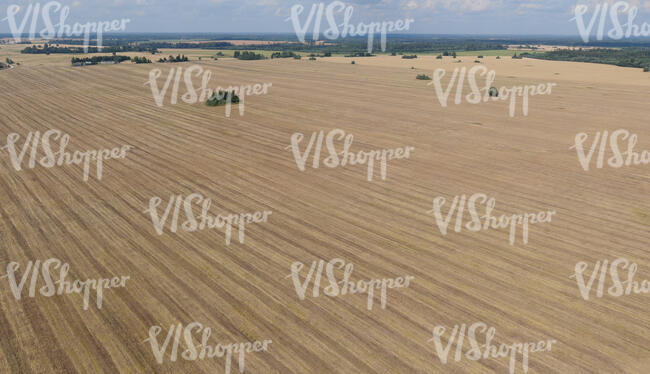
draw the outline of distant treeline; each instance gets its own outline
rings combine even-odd
[[[109,39],[107,40],[102,40],[102,45],[106,47],[106,48],[111,47],[126,46],[130,48],[138,48],[142,51],[155,50],[162,48],[173,49],[219,49],[234,45],[229,42],[208,42],[194,43],[178,41],[180,42],[157,41],[141,40],[136,41],[129,39],[125,40],[115,39]],[[81,39],[55,39],[53,43],[72,45],[83,45],[85,42]],[[90,40],[89,45],[96,45],[98,41],[94,40]]]
[[[117,55],[113,56],[98,56],[79,58],[74,57],[70,60],[73,65],[77,64],[90,65],[94,65],[98,64],[102,62],[106,62],[111,61],[117,63],[132,59],[128,56],[120,56]]]
[[[45,44],[41,47],[37,45],[24,48],[20,53],[27,54],[81,54],[85,53],[83,47],[59,47],[55,45]],[[109,53],[132,52],[145,52],[158,53],[157,49],[154,49],[131,45],[125,45],[119,46],[104,47],[100,52],[97,47],[88,47],[88,53]]]
[[[217,38],[212,34],[213,38],[201,38],[197,35],[193,35],[196,41],[204,40],[200,43],[194,43],[189,40],[169,41],[182,34],[165,34],[164,40],[157,41],[163,36],[159,35],[151,35],[149,39],[144,35],[128,35],[105,37],[102,43],[108,52],[121,52],[132,51],[139,52],[164,48],[171,49],[203,49],[246,50],[318,53],[352,54],[368,51],[367,37],[349,37],[332,40],[322,38],[318,41],[313,41],[308,34],[305,38],[306,43],[298,42],[295,34],[277,35],[223,35],[222,40],[231,40],[288,41],[288,43],[245,45],[238,45],[225,41],[209,41]],[[438,38],[421,36],[387,35],[386,53],[393,52],[407,54],[430,52],[453,51],[464,51],[506,49],[504,43],[488,40],[461,38]],[[80,39],[54,39],[51,44],[81,45],[84,41]],[[373,51],[381,52],[380,35],[376,34],[374,39]],[[90,45],[96,44],[96,40],[91,40]],[[50,52],[54,53],[67,53],[65,52]],[[118,47],[127,49],[117,49]]]
[[[580,49],[574,50],[564,49],[541,53],[521,53],[522,57],[534,58],[548,60],[570,61],[607,64],[625,67],[646,68],[650,68],[650,49],[633,48],[635,49]]]
[[[204,42],[198,43],[176,42],[145,42],[143,43],[139,43],[138,46],[143,47],[150,49],[158,49],[162,48],[171,49],[224,49],[233,46],[233,44],[228,42]]]
[[[296,42],[273,44],[247,45],[235,45],[222,47],[219,49],[242,50],[254,50],[307,52],[351,55],[357,53],[361,53],[368,50],[367,39],[355,37],[349,37],[344,39],[331,40],[326,40],[320,44],[314,42],[302,43]],[[508,49],[505,45],[491,42],[477,41],[435,40],[415,40],[406,38],[402,39],[393,38],[387,41],[386,49],[385,53],[415,53],[449,51],[498,50]],[[376,37],[373,47],[373,51],[377,52],[381,52],[381,48],[379,37]]]

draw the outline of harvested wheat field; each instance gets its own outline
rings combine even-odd
[[[28,168],[29,151],[19,171],[14,168],[6,147],[0,159],[0,229],[2,274],[11,261],[21,264],[16,276],[18,283],[28,261],[56,258],[70,265],[68,280],[130,276],[124,287],[104,289],[102,308],[97,308],[94,290],[86,311],[81,293],[28,297],[29,278],[20,299],[15,298],[6,276],[0,283],[0,373],[225,373],[226,357],[185,360],[179,357],[187,347],[182,339],[176,362],[170,359],[171,343],[159,364],[148,339],[151,326],[162,326],[157,344],[162,345],[171,325],[197,322],[212,329],[211,344],[272,340],[267,351],[246,353],[244,369],[233,352],[230,372],[263,373],[508,373],[511,357],[468,360],[463,353],[472,347],[465,339],[462,359],[455,361],[456,344],[452,342],[446,365],[438,358],[432,330],[445,325],[444,348],[455,325],[481,322],[497,330],[491,345],[555,340],[550,351],[529,353],[528,373],[646,373],[650,364],[650,299],[647,294],[596,297],[598,278],[587,301],[581,295],[573,273],[577,262],[587,262],[587,282],[596,262],[624,257],[638,265],[635,281],[650,279],[650,176],[647,165],[612,168],[582,168],[573,145],[577,133],[588,133],[587,150],[597,131],[625,129],[638,135],[637,151],[650,149],[647,109],[650,98],[650,76],[636,69],[587,64],[487,58],[484,65],[496,71],[498,87],[555,82],[552,94],[530,97],[528,116],[523,116],[519,97],[514,118],[508,116],[508,101],[453,104],[454,88],[447,107],[441,107],[432,85],[414,78],[417,73],[431,74],[437,67],[473,66],[470,56],[460,65],[433,57],[411,60],[382,56],[374,58],[348,58],[246,61],[227,59],[171,64],[72,67],[30,63],[0,73],[0,137],[4,146],[10,133],[20,134],[19,147],[29,132],[57,129],[70,136],[69,151],[132,146],[124,158],[105,160],[100,181],[92,164],[87,182],[81,165]],[[212,72],[210,87],[272,82],[268,94],[246,96],[243,117],[235,104],[228,119],[224,107],[184,104],[182,80],[177,105],[171,105],[169,91],[162,107],[157,106],[147,82],[151,68],[163,70],[157,86],[162,87],[170,69],[198,64]],[[188,196],[194,192],[212,200],[211,215],[272,211],[266,222],[247,225],[243,244],[234,226],[230,245],[226,245],[224,229],[170,232],[169,221],[159,235],[147,210],[152,197],[161,197],[160,216],[172,195]],[[455,232],[455,217],[443,236],[431,211],[434,197],[446,197],[445,215],[454,196],[477,193],[496,198],[495,215],[555,211],[550,223],[531,224],[525,246],[520,225],[511,246],[508,228]],[[368,181],[366,165],[313,168],[311,156],[301,172],[290,149],[292,133],[306,134],[299,148],[303,153],[312,133],[335,129],[354,135],[351,152],[414,147],[409,158],[388,161],[385,181],[376,163],[372,181]],[[412,276],[410,286],[387,290],[384,309],[377,289],[371,311],[365,293],[329,297],[321,290],[328,285],[324,270],[320,295],[314,298],[311,285],[301,301],[290,276],[293,262],[306,264],[300,275],[303,281],[313,261],[339,258],[354,265],[351,281]],[[522,374],[522,354],[516,354],[514,369]],[[477,340],[484,344],[486,331],[477,331]]]

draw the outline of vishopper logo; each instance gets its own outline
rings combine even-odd
[[[300,262],[294,262],[291,266],[291,274],[286,277],[291,277],[297,294],[300,300],[304,300],[309,287],[309,283],[313,280],[312,296],[315,298],[320,296],[320,286],[324,269],[329,285],[323,289],[323,293],[328,297],[344,296],[348,294],[362,294],[367,293],[367,309],[372,310],[374,299],[374,295],[375,289],[380,290],[380,304],[382,309],[386,309],[387,297],[387,289],[400,288],[407,288],[415,277],[411,276],[392,278],[375,279],[366,281],[362,280],[355,282],[350,281],[354,266],[350,263],[346,264],[343,259],[338,258],[330,260],[326,266],[324,260],[313,261],[309,270],[305,277],[304,281],[300,281],[300,274],[305,265]],[[343,279],[338,282],[336,278],[335,269],[343,270]]]
[[[44,297],[58,296],[68,294],[83,293],[83,310],[89,309],[89,301],[91,289],[96,291],[96,304],[98,309],[102,309],[103,297],[103,290],[111,288],[126,287],[126,282],[131,276],[125,276],[110,278],[89,279],[82,281],[78,279],[71,282],[66,280],[70,267],[69,263],[64,263],[60,260],[55,258],[51,258],[42,262],[39,260],[28,262],[19,282],[17,283],[17,272],[20,268],[20,264],[16,262],[11,262],[6,266],[7,274],[1,277],[7,277],[12,292],[16,300],[20,300],[23,295],[23,289],[31,272],[31,278],[29,288],[28,297],[33,298],[36,296],[36,287],[39,277],[39,270],[45,285],[39,289],[39,293]],[[51,272],[60,268],[58,280],[53,281]]]
[[[75,151],[71,153],[65,150],[70,140],[70,136],[56,129],[51,129],[42,134],[38,131],[28,133],[22,147],[17,147],[16,143],[20,140],[20,135],[16,133],[10,133],[7,137],[7,145],[0,148],[2,150],[8,150],[13,168],[18,171],[22,170],[24,158],[29,150],[29,159],[27,165],[28,169],[32,169],[36,166],[39,142],[45,155],[38,162],[43,168],[51,168],[55,166],[72,165],[76,165],[83,164],[83,180],[88,182],[91,160],[95,162],[97,179],[101,181],[103,170],[103,162],[112,159],[122,159],[126,157],[126,152],[133,146],[125,145],[111,149],[104,149],[84,151]],[[59,140],[59,148],[56,152],[52,150],[51,140]]]
[[[456,325],[447,340],[446,346],[442,343],[442,339],[447,329],[443,326],[436,326],[433,330],[433,337],[427,341],[435,344],[436,353],[442,364],[447,364],[450,350],[456,341],[456,349],[454,357],[454,362],[458,362],[462,359],[463,343],[466,334],[471,348],[465,352],[465,357],[470,360],[477,361],[481,359],[510,357],[509,364],[509,374],[515,374],[516,370],[516,362],[518,352],[522,357],[521,365],[524,373],[528,372],[529,353],[550,352],[553,344],[558,342],[554,339],[528,343],[500,344],[498,347],[491,344],[497,330],[493,327],[488,327],[484,322],[477,322],[470,325],[468,329],[465,323],[460,326]],[[479,344],[476,337],[477,333],[485,334],[485,344]]]
[[[486,194],[476,193],[467,198],[465,194],[455,197],[445,217],[442,213],[442,208],[447,202],[446,198],[440,196],[433,199],[433,209],[426,213],[435,215],[437,226],[443,236],[447,234],[447,229],[455,212],[456,216],[454,231],[459,232],[464,228],[472,232],[476,232],[489,229],[510,228],[509,237],[510,245],[514,245],[516,236],[517,225],[522,225],[522,235],[524,244],[528,244],[529,228],[529,224],[546,223],[550,223],[555,211],[542,211],[538,213],[525,213],[508,215],[494,216],[492,214],[496,204],[495,198],[488,198]],[[463,226],[463,217],[466,205],[471,219],[472,220]],[[485,204],[485,215],[479,216],[476,204]]]
[[[98,22],[88,22],[84,24],[76,23],[73,26],[66,24],[66,20],[70,13],[70,8],[56,1],[49,1],[41,8],[40,3],[30,4],[27,7],[20,25],[17,23],[16,16],[24,9],[21,5],[12,4],[7,7],[7,17],[3,18],[2,21],[7,20],[12,34],[16,43],[20,43],[28,20],[31,18],[29,33],[29,40],[35,40],[36,36],[36,29],[40,13],[45,27],[39,33],[40,38],[49,40],[56,38],[76,36],[84,35],[84,52],[88,52],[91,32],[96,34],[98,52],[102,50],[103,32],[114,31],[124,31],[127,23],[131,20],[126,19]],[[52,15],[59,12],[59,22],[55,25],[52,20]]]
[[[402,20],[393,21],[373,22],[369,24],[359,23],[356,27],[350,24],[354,9],[350,6],[340,1],[334,1],[325,8],[325,3],[313,4],[306,21],[302,26],[299,18],[304,10],[304,6],[299,4],[294,5],[291,9],[291,16],[285,20],[292,21],[293,27],[300,42],[305,43],[305,35],[313,20],[313,41],[318,41],[319,39],[323,16],[325,14],[329,27],[323,34],[328,40],[334,40],[348,36],[362,36],[367,35],[368,39],[368,53],[372,52],[375,33],[381,33],[381,50],[386,51],[386,36],[387,32],[401,31],[407,31],[414,20],[409,18]],[[338,24],[334,14],[344,12],[343,22]],[[342,26],[342,30],[338,29]]]
[[[637,271],[638,265],[629,261],[625,258],[618,258],[609,264],[607,259],[602,262],[597,261],[592,272],[587,281],[585,281],[586,274],[585,273],[589,266],[587,262],[580,261],[575,265],[574,274],[569,277],[574,279],[575,277],[580,294],[584,300],[589,300],[590,294],[595,280],[598,276],[598,286],[596,292],[596,297],[600,298],[603,296],[608,270],[612,285],[607,290],[608,294],[613,297],[628,296],[632,294],[645,294],[650,293],[650,281],[644,280],[640,283],[637,281],[633,280]],[[618,271],[627,269],[627,279],[622,282]]]
[[[207,229],[222,228],[225,226],[225,241],[228,246],[231,241],[232,229],[233,225],[238,225],[238,238],[240,243],[244,244],[246,224],[267,222],[268,218],[272,213],[271,211],[256,212],[252,213],[233,214],[212,216],[208,212],[212,203],[211,199],[205,198],[200,193],[193,193],[183,199],[182,195],[175,196],[171,196],[162,216],[158,214],[158,207],[163,200],[159,197],[152,197],[149,202],[149,208],[143,213],[150,213],[153,225],[158,235],[162,235],[164,226],[173,207],[173,211],[169,227],[170,231],[175,233],[178,229],[181,203],[183,206],[183,210],[187,219],[180,226],[183,231],[190,232]],[[193,206],[194,202],[201,205],[200,223],[194,215]]]
[[[601,169],[604,165],[606,150],[609,144],[612,156],[607,159],[607,164],[613,168],[620,168],[624,166],[633,166],[646,165],[650,164],[650,151],[645,150],[640,153],[633,151],[638,141],[638,136],[625,129],[618,129],[609,134],[609,131],[596,132],[594,139],[587,153],[585,153],[585,148],[583,145],[587,140],[589,136],[587,133],[580,133],[575,136],[575,144],[568,149],[575,149],[581,166],[587,172],[590,168],[592,159],[597,148],[598,154],[596,161],[596,168]],[[627,140],[627,150],[622,152],[618,142]]]
[[[149,337],[142,342],[150,342],[150,346],[158,364],[163,364],[166,352],[171,341],[172,345],[171,353],[169,354],[171,363],[177,361],[178,357],[178,352],[180,345],[182,336],[187,348],[180,354],[183,360],[191,361],[225,357],[225,373],[230,374],[232,363],[232,358],[234,354],[238,354],[238,362],[239,372],[243,374],[245,367],[245,357],[246,353],[256,352],[267,352],[273,340],[256,341],[252,342],[210,345],[208,341],[212,333],[211,329],[198,322],[192,322],[184,327],[180,322],[178,325],[171,325],[166,337],[162,345],[158,341],[158,336],[162,331],[162,326],[152,326],[149,330]],[[195,341],[194,333],[201,333],[201,344],[195,346]]]
[[[436,69],[433,74],[433,81],[427,85],[434,85],[437,97],[442,107],[447,107],[449,96],[456,83],[456,90],[454,102],[457,106],[462,103],[465,77],[467,78],[471,92],[464,97],[467,102],[471,104],[476,104],[499,100],[504,101],[509,99],[509,117],[515,117],[517,97],[522,97],[522,114],[527,117],[529,110],[529,96],[544,95],[550,95],[552,92],[552,87],[558,85],[554,83],[541,84],[537,85],[515,86],[509,88],[503,86],[498,90],[492,87],[496,77],[496,72],[493,70],[488,71],[487,67],[480,65],[469,68],[469,72],[466,67],[459,68],[455,68],[446,89],[443,90],[442,80],[447,73],[445,69]],[[477,72],[481,76],[485,76],[485,87],[479,88],[476,77]]]
[[[352,134],[346,134],[344,130],[339,129],[332,130],[325,136],[324,131],[316,132],[312,133],[308,144],[305,150],[301,154],[300,145],[305,136],[301,133],[294,133],[291,137],[291,144],[284,149],[291,150],[297,165],[301,172],[305,172],[305,165],[313,148],[313,152],[312,168],[317,169],[320,165],[321,153],[324,140],[329,156],[323,160],[323,164],[329,168],[344,167],[349,164],[353,166],[357,164],[363,165],[367,165],[367,180],[372,182],[374,171],[375,160],[379,162],[381,179],[386,181],[387,167],[387,162],[396,159],[410,158],[410,153],[416,149],[412,146],[408,146],[401,148],[366,151],[358,151],[357,154],[350,152],[354,137]],[[337,152],[334,141],[344,139],[343,151]]]
[[[266,95],[273,83],[253,84],[234,86],[229,86],[224,89],[220,86],[215,89],[208,88],[212,73],[210,70],[204,70],[202,66],[198,65],[193,65],[183,71],[183,67],[171,68],[161,89],[159,88],[158,79],[162,74],[161,69],[152,69],[149,74],[149,80],[143,85],[150,85],[156,106],[163,107],[166,95],[172,81],[174,82],[170,96],[170,104],[174,105],[178,103],[178,96],[181,77],[183,77],[186,90],[180,99],[187,104],[195,104],[198,102],[204,102],[209,99],[225,99],[226,103],[226,117],[230,117],[231,109],[231,105],[233,102],[233,93],[237,96],[238,100],[237,102],[240,116],[244,115],[245,95]],[[192,76],[201,77],[201,85],[198,93],[192,82]]]
[[[639,10],[636,6],[631,6],[628,2],[620,1],[611,5],[608,3],[597,4],[588,25],[583,18],[589,10],[588,6],[584,4],[576,5],[574,9],[574,17],[569,21],[575,21],[580,35],[585,43],[589,42],[594,30],[595,23],[598,19],[598,26],[596,32],[596,39],[600,41],[603,40],[608,15],[613,27],[607,32],[607,36],[611,39],[616,40],[633,37],[645,37],[650,35],[650,24],[645,22],[640,26],[634,23]],[[627,22],[622,25],[619,18],[621,14],[627,15]]]

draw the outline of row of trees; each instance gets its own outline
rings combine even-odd
[[[171,55],[170,54],[169,58],[161,58],[157,61],[159,62],[166,63],[168,62],[171,63],[182,62],[186,62],[190,60],[184,55],[180,55],[180,54],[175,57]]]
[[[356,52],[349,54],[343,56],[346,57],[371,57],[376,55],[366,52]]]
[[[265,59],[264,55],[260,54],[257,54],[253,52],[245,51],[241,52],[239,51],[235,51],[234,53],[234,57],[240,60],[260,60]]]
[[[152,61],[143,56],[144,57],[139,57],[135,56],[137,57],[132,58],[132,62],[138,64],[145,64],[152,63]]]
[[[74,57],[70,60],[73,65],[77,64],[90,65],[95,65],[104,62],[112,61],[115,63],[122,63],[120,62],[132,59],[128,56],[111,55],[113,56],[96,56],[80,58]]]
[[[283,51],[281,52],[275,52],[271,54],[271,59],[278,58],[295,58],[299,59],[300,57],[300,55],[295,53],[291,51]]]

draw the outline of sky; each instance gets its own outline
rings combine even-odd
[[[604,1],[588,0],[575,1],[564,0],[349,0],[344,3],[353,9],[350,23],[354,24],[397,20],[409,18],[414,20],[407,32],[423,34],[457,34],[564,35],[579,35],[576,22],[571,20],[574,16],[573,10],[577,3],[588,5],[590,10],[585,17],[585,22],[589,21],[595,7]],[[61,5],[69,8],[68,24],[129,19],[125,32],[206,32],[225,33],[296,32],[289,18],[293,6],[302,4],[305,10],[298,18],[301,25],[305,24],[313,2],[301,0],[67,0],[58,0]],[[28,5],[39,3],[42,7],[48,1],[0,0],[0,19],[7,17],[9,7],[13,5],[21,6],[21,11],[14,17],[18,23],[22,22]],[[650,0],[630,0],[627,4],[639,8],[635,23],[641,25],[645,22],[650,22]],[[10,33],[8,19],[0,20],[0,33]],[[343,11],[333,14],[337,23],[343,23]],[[36,28],[40,31],[44,26],[41,11]],[[60,12],[50,11],[51,17],[57,24]],[[321,32],[329,27],[325,14],[322,21]],[[313,21],[306,33],[313,32]],[[621,23],[625,23],[625,18],[621,15]],[[333,2],[324,1],[325,6]],[[31,18],[27,23],[26,30],[29,26]],[[610,4],[616,1],[607,0]]]

